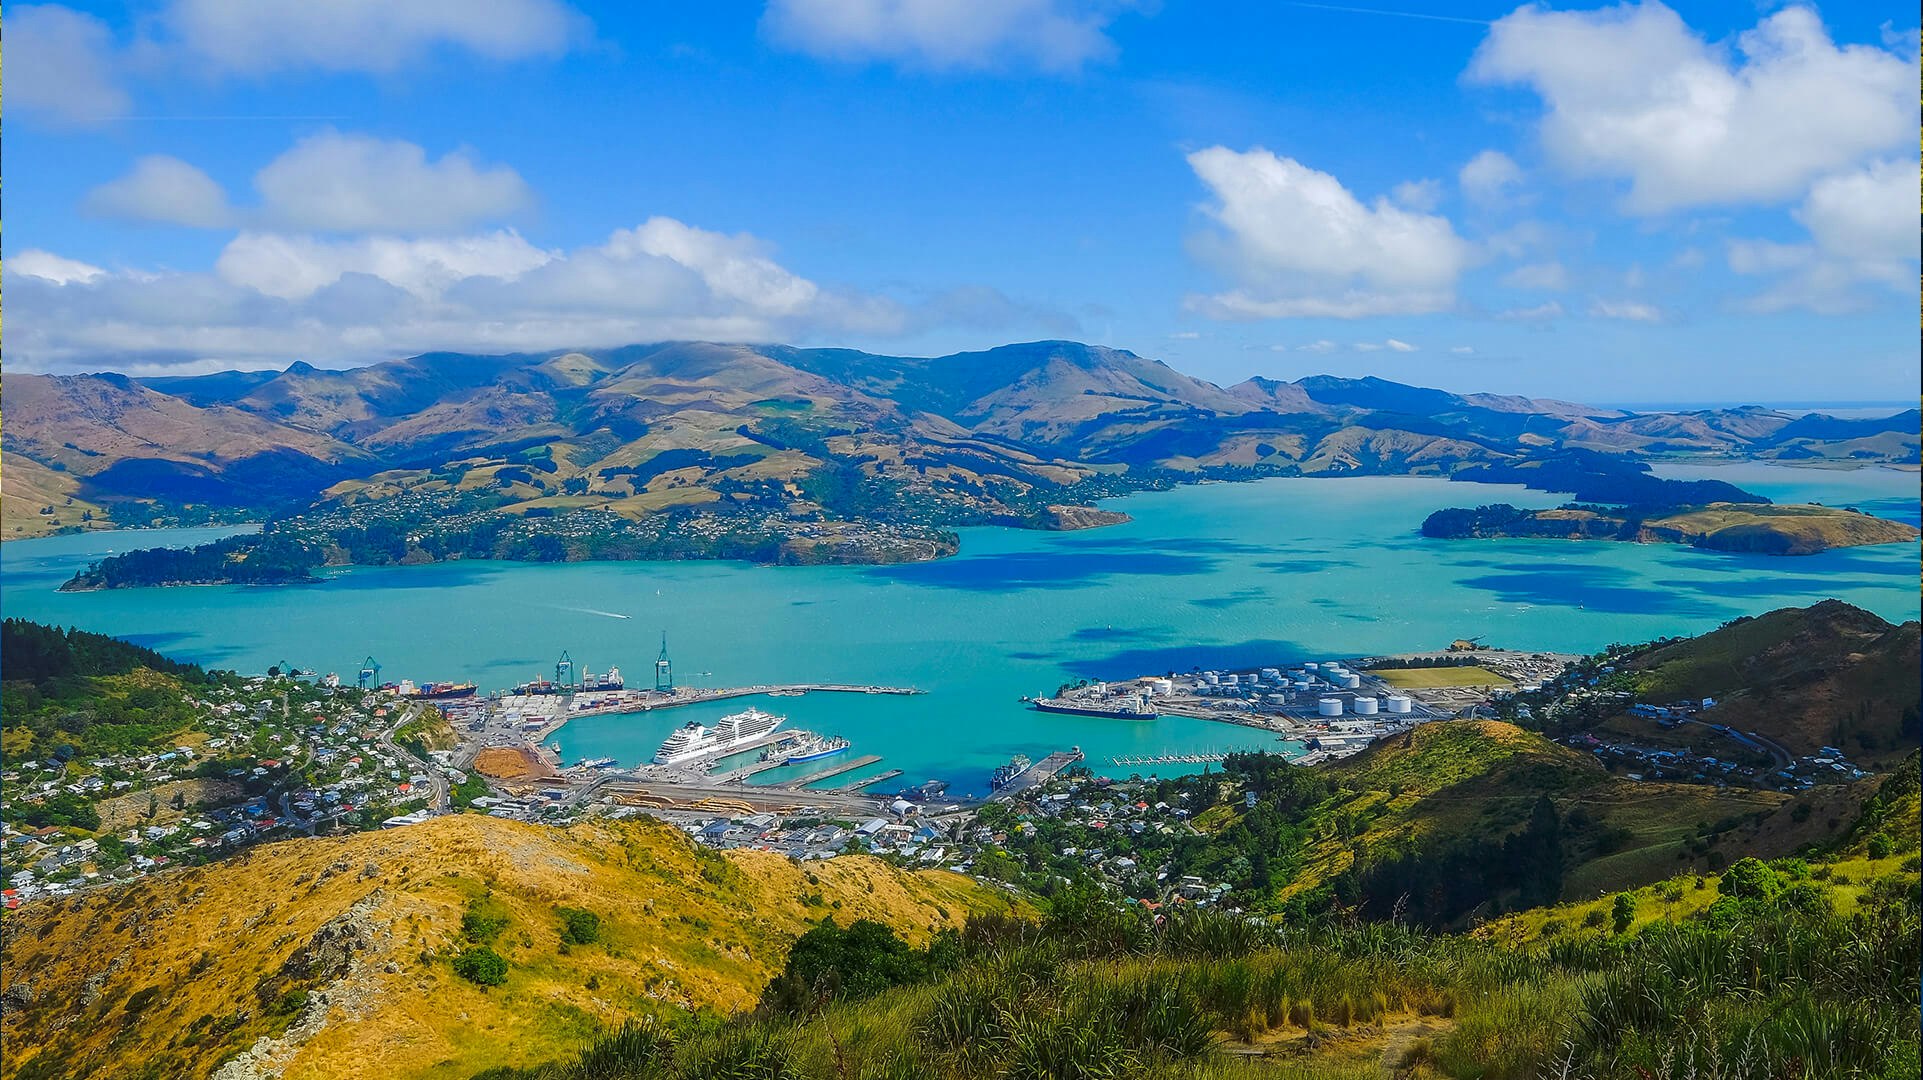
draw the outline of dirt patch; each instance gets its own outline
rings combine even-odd
[[[473,770],[493,779],[508,780],[540,778],[555,775],[552,769],[531,750],[524,748],[491,747],[481,750],[476,756],[472,765]]]
[[[191,814],[200,806],[223,806],[237,801],[244,793],[243,787],[233,781],[195,778],[170,782],[145,791],[135,792],[105,800],[96,804],[102,830],[118,832],[134,826],[171,823]]]

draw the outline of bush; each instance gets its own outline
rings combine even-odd
[[[482,897],[470,902],[462,918],[462,936],[469,941],[480,944],[490,943],[508,927],[510,920],[505,907],[490,897]]]
[[[586,945],[599,941],[601,934],[601,920],[597,914],[583,909],[567,907],[558,907],[555,912],[561,921],[560,940],[567,945]]]
[[[498,986],[506,983],[508,967],[506,959],[489,947],[481,945],[466,949],[453,960],[453,968],[456,974],[469,981],[484,986]]]
[[[1622,934],[1630,928],[1634,921],[1636,910],[1636,901],[1630,893],[1621,893],[1616,896],[1611,908],[1611,916],[1615,933]]]

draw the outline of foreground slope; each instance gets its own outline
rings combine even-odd
[[[751,1004],[808,921],[877,918],[914,940],[1009,901],[964,878],[944,872],[905,873],[863,856],[799,866],[771,853],[710,853],[668,826],[647,822],[596,822],[558,829],[476,816],[454,816],[386,832],[278,843],[231,862],[168,873],[71,900],[31,904],[5,919],[6,1077],[203,1076],[228,1061],[221,1077],[466,1077],[485,1066],[543,1060],[570,1051],[607,1023],[668,1008],[740,1009]],[[472,944],[463,919],[477,914],[495,923],[488,939],[509,964],[505,985],[484,988],[455,975],[449,960]],[[564,946],[557,907],[583,909],[600,917],[598,942]]]

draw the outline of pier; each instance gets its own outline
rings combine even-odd
[[[849,792],[857,792],[863,789],[903,775],[903,769],[892,769],[874,776],[845,783],[822,789],[823,791],[844,793]]]
[[[1203,753],[1176,753],[1142,756],[1121,756],[1109,758],[1111,765],[1118,767],[1133,767],[1178,764],[1195,764],[1218,763],[1226,759],[1227,754],[1223,752],[1207,752]]]
[[[989,801],[1001,801],[1019,797],[1051,780],[1056,774],[1070,766],[1083,760],[1084,756],[1080,748],[1052,753],[1036,763],[989,796]]]
[[[772,684],[739,687],[674,691],[673,696],[663,699],[637,698],[590,709],[574,710],[563,715],[570,717],[611,713],[644,712],[754,695],[797,696],[808,693],[854,693],[874,695],[918,695],[926,692],[917,688],[854,684]]]
[[[812,783],[838,776],[876,763],[883,759],[879,755],[864,755],[850,761],[823,769],[794,780],[782,786],[800,789]]]

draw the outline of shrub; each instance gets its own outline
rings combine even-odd
[[[555,912],[561,921],[560,940],[567,945],[593,944],[601,939],[601,920],[597,914],[583,909],[567,907],[558,907]]]
[[[492,942],[506,929],[510,921],[505,907],[491,898],[483,897],[470,902],[462,918],[462,936],[469,941],[480,944]]]
[[[465,950],[453,960],[453,968],[456,974],[469,981],[484,986],[504,985],[507,979],[508,964],[505,958],[486,945],[478,945]]]
[[[1630,893],[1621,893],[1616,896],[1611,908],[1611,916],[1615,933],[1622,934],[1630,928],[1634,921],[1636,910],[1636,901]]]

